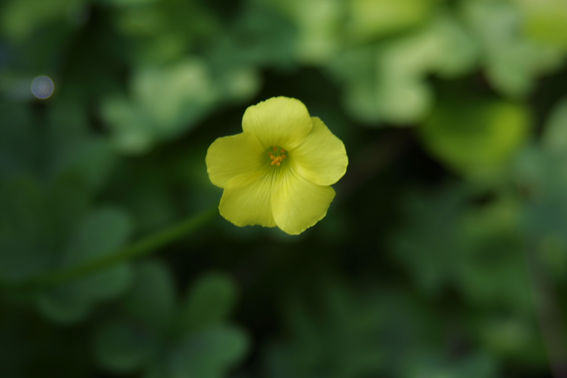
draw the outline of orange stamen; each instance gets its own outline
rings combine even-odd
[[[272,146],[270,151],[269,149],[268,154],[269,159],[270,157],[270,165],[279,167],[281,164],[287,157],[286,153],[287,151],[280,147],[276,146]]]

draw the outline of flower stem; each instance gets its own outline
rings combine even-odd
[[[22,287],[48,286],[66,282],[104,269],[119,263],[152,253],[158,250],[166,245],[192,233],[211,220],[216,213],[216,209],[206,210],[181,221],[122,248],[112,253],[106,254],[99,258],[80,265],[51,272],[37,276],[15,285]]]

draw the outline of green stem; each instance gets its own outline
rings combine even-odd
[[[58,284],[90,274],[131,259],[146,255],[158,250],[168,244],[190,234],[209,221],[217,213],[216,208],[204,211],[155,233],[148,236],[132,244],[88,262],[84,264],[44,274],[18,284],[18,286],[41,286]]]

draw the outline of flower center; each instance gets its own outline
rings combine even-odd
[[[286,159],[287,155],[287,151],[284,149],[278,146],[273,146],[268,149],[267,154],[270,160],[270,165],[279,167],[284,160]]]

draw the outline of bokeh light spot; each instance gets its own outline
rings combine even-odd
[[[51,97],[54,91],[55,86],[53,80],[49,76],[41,75],[36,77],[32,80],[31,87],[31,91],[34,96],[39,99],[45,100]]]

